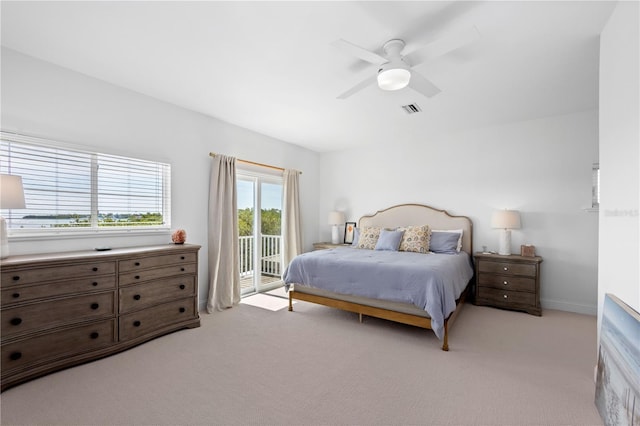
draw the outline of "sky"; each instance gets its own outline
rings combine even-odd
[[[261,184],[262,188],[262,209],[275,209],[282,210],[282,205],[281,201],[282,195],[282,185],[264,182]],[[254,183],[250,181],[242,180],[238,179],[237,183],[238,193],[237,201],[238,205],[238,209],[242,209],[252,207],[254,203],[253,199],[254,197],[253,187]]]

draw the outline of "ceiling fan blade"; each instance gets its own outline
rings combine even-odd
[[[446,36],[424,46],[404,56],[404,57],[413,67],[426,61],[443,55],[449,52],[471,43],[480,38],[480,34],[476,27],[474,26],[469,29]]]
[[[427,97],[431,97],[441,92],[441,90],[430,81],[423,76],[416,72],[412,70],[411,73],[411,77],[408,86]]]
[[[356,57],[368,62],[378,65],[388,62],[387,59],[375,53],[342,39],[332,42],[332,45],[345,51]]]
[[[374,77],[369,77],[366,79],[362,81],[350,89],[343,93],[338,96],[337,99],[345,99],[359,91],[376,82],[377,81],[376,76],[372,76]]]

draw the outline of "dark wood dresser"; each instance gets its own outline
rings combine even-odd
[[[481,253],[474,254],[476,275],[476,282],[475,303],[479,305],[492,306],[501,308],[525,311],[539,317],[542,313],[540,302],[540,265],[543,259],[539,257],[527,257],[515,255],[501,255]]]
[[[197,301],[199,245],[164,245],[117,249],[106,251],[90,251],[14,256],[1,260],[1,390],[36,377],[122,351],[156,337],[179,329],[198,327],[200,323]]]

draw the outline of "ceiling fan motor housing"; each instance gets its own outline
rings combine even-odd
[[[402,58],[401,53],[405,45],[404,41],[397,39],[388,41],[384,44],[383,49],[389,61],[381,65],[378,70],[377,81],[380,89],[392,91],[401,89],[407,86],[411,77],[410,66]]]

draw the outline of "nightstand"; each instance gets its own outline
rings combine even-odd
[[[317,243],[313,243],[314,250],[318,250],[329,249],[339,247],[347,247],[351,245],[349,244],[343,244],[341,243],[335,244],[328,242],[319,242]]]
[[[541,316],[540,295],[540,264],[544,260],[540,257],[526,257],[515,255],[503,255],[480,253],[474,253],[476,279],[475,304],[524,311],[534,315]]]

